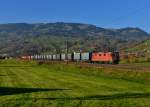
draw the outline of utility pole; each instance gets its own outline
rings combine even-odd
[[[66,55],[67,65],[68,63],[68,38],[67,36],[66,43]]]

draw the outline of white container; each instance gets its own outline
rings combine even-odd
[[[56,55],[53,55],[53,60],[56,60]]]
[[[41,54],[40,56],[39,54],[39,60],[43,59],[42,58]]]
[[[61,60],[66,60],[66,54],[61,54]]]
[[[31,56],[31,60],[35,59],[34,58],[34,56]]]
[[[47,60],[47,55],[44,55],[44,60]]]
[[[37,55],[37,60],[40,60],[40,55]]]
[[[67,57],[68,55],[68,60],[72,60],[72,54],[68,54]]]
[[[61,58],[60,54],[57,54],[56,57],[57,60],[60,60]]]
[[[90,59],[90,53],[81,53],[81,60],[84,61],[89,61]]]
[[[46,60],[49,60],[49,58],[47,54],[46,56]]]
[[[37,55],[34,55],[34,59],[37,60]]]
[[[48,59],[51,60],[52,60],[52,55],[48,55]]]
[[[74,53],[73,56],[73,60],[79,61],[81,58],[80,53]]]

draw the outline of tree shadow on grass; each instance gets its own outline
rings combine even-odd
[[[0,77],[7,76],[13,76],[15,74],[8,74],[6,75],[0,74]]]
[[[117,100],[121,99],[134,98],[150,98],[150,93],[124,93],[122,94],[105,95],[96,95],[90,96],[76,97],[71,97],[57,98],[42,98],[40,99],[51,100],[112,100],[119,99]]]
[[[0,73],[0,76],[8,76],[6,75],[1,75]]]
[[[54,89],[40,88],[20,88],[6,87],[0,87],[0,96],[11,95],[22,94],[27,93],[40,92],[53,91],[58,91],[71,90],[69,89]]]

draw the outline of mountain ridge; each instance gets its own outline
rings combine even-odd
[[[146,39],[150,37],[150,34],[139,28],[133,28],[129,27],[120,29],[110,29],[94,26],[96,25],[77,23],[72,23],[59,22],[55,23],[36,23],[32,24],[26,23],[18,23],[4,24],[0,24],[0,53],[3,54],[9,54],[13,56],[15,56],[25,54],[31,54],[48,53],[65,52],[65,43],[68,38],[70,52],[73,51],[79,51],[77,50],[82,49],[85,51],[101,50],[102,51],[106,49],[107,50],[116,50],[131,43],[133,44]]]

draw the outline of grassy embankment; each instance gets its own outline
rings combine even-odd
[[[139,107],[150,106],[150,72],[144,72],[139,69],[128,68],[116,67],[109,67],[96,68],[73,65],[58,64],[40,65],[34,62],[25,62],[13,60],[7,60],[5,61],[0,61],[0,106],[5,107],[13,106],[18,107],[18,106],[27,107],[33,106],[38,107],[55,107],[60,106],[69,107],[73,106],[78,107],[105,107],[109,106],[114,107]],[[148,67],[148,65],[143,64],[142,66]]]

